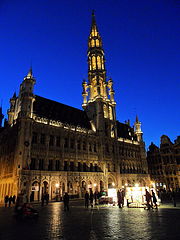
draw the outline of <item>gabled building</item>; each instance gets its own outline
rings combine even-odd
[[[101,191],[106,191],[110,188],[122,188],[123,186],[132,187],[138,184],[145,187],[150,185],[146,156],[145,147],[142,136],[141,125],[137,117],[135,123],[135,127],[131,127],[129,123],[120,123],[116,118],[116,103],[114,98],[113,79],[107,79],[106,73],[105,58],[101,37],[93,13],[91,28],[88,43],[88,81],[83,81],[83,97],[82,110],[36,95],[34,91],[34,85],[36,82],[31,69],[30,70],[20,86],[20,90],[18,95],[14,94],[10,101],[10,107],[8,111],[8,124],[1,130],[0,137],[0,200],[3,201],[5,195],[13,195],[19,192],[25,193],[29,201],[40,200],[43,192],[49,192],[50,199],[54,199],[57,195],[61,195],[66,191],[71,195],[75,195],[80,197],[84,196],[85,191],[91,189]]]
[[[147,158],[149,171],[151,178],[156,184],[157,188],[161,189],[174,190],[179,190],[180,186],[180,137],[177,137],[177,138],[173,144],[167,135],[163,135],[162,134],[161,139],[160,147],[158,147],[154,144],[152,142],[147,153]]]

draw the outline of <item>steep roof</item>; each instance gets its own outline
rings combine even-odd
[[[38,116],[53,120],[60,121],[60,122],[76,126],[79,126],[83,128],[91,129],[91,126],[88,118],[85,112],[81,110],[52,100],[41,97],[36,95],[35,98],[35,100],[33,106],[33,112]]]
[[[116,121],[117,125],[117,136],[121,138],[132,140],[132,138],[133,136],[133,140],[137,140],[137,138],[135,134],[134,133],[134,129],[127,124],[122,123],[118,121]]]

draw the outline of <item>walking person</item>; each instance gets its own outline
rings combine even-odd
[[[88,208],[89,206],[89,195],[88,191],[86,191],[85,196],[85,208]]]
[[[90,198],[89,196],[91,208],[93,208],[93,203],[94,195],[92,189],[90,191]]]
[[[44,205],[45,195],[46,194],[42,193],[41,201],[41,205],[43,208]]]
[[[49,194],[47,192],[45,195],[46,205],[48,205],[49,201]]]
[[[16,199],[16,196],[15,194],[12,198],[12,201],[15,206]]]
[[[154,204],[156,209],[158,209],[157,204],[157,199],[155,195],[155,193],[152,189],[152,196],[153,204]]]
[[[147,210],[151,210],[149,209],[154,207],[150,204],[151,200],[151,196],[152,197],[150,193],[149,193],[147,189],[145,191],[145,196],[146,200]]]
[[[13,200],[12,196],[10,196],[9,199],[9,207],[11,207],[11,204]]]
[[[64,211],[67,211],[65,210],[69,211],[69,196],[67,192],[64,194],[63,200],[64,204]]]
[[[118,190],[117,194],[118,204],[119,208],[122,208],[123,201],[122,194],[121,190]]]
[[[9,196],[7,194],[4,199],[5,205],[6,208],[9,200]]]
[[[171,194],[172,199],[174,207],[176,207],[176,192],[173,190]]]

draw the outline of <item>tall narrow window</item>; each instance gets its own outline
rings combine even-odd
[[[86,172],[87,170],[87,168],[86,163],[83,163],[83,171]]]
[[[94,39],[92,39],[91,42],[91,47],[94,47],[95,45]]]
[[[35,167],[35,165],[36,159],[34,158],[31,159],[30,168],[31,170],[35,170],[36,165]]]
[[[96,47],[99,47],[99,41],[100,40],[96,39]]]
[[[45,144],[45,134],[41,134],[40,138],[40,142],[41,144]]]
[[[97,56],[97,63],[98,69],[101,69],[101,60],[100,56]]]
[[[59,171],[60,169],[60,161],[58,160],[56,160],[56,164],[55,167],[56,171]]]
[[[96,57],[94,55],[92,58],[92,69],[95,70],[96,68]]]
[[[80,140],[78,140],[77,143],[77,149],[80,150],[81,148]]]
[[[80,173],[81,169],[81,164],[82,163],[78,162],[78,170]]]
[[[74,147],[74,139],[71,139],[70,144],[70,148],[73,149]]]
[[[68,166],[67,161],[64,161],[64,171],[67,171],[68,170]]]
[[[39,170],[44,170],[44,159],[39,159]]]
[[[74,171],[74,162],[70,162],[70,171]]]
[[[83,142],[83,150],[86,150],[86,144],[87,143]]]
[[[53,160],[49,160],[48,170],[51,171],[52,171],[53,165]]]
[[[93,165],[94,164],[90,163],[90,172],[93,172]]]
[[[49,146],[53,146],[54,144],[54,136],[50,135]]]
[[[68,148],[68,139],[66,137],[64,140],[64,148]]]
[[[37,138],[38,134],[35,132],[33,132],[32,140],[32,144],[36,144],[37,142]]]
[[[56,146],[59,147],[60,147],[60,136],[57,136],[56,139]]]

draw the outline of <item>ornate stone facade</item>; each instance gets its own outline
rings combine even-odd
[[[160,148],[155,145],[152,142],[147,153],[147,157],[149,172],[152,180],[156,183],[156,187],[160,189],[166,188],[168,190],[179,190],[180,186],[180,137],[177,137],[177,138],[173,144],[167,135],[162,135],[161,140]]]
[[[35,95],[33,89],[35,82],[31,68],[20,87],[20,91],[17,97],[15,93],[10,100],[10,108],[8,112],[8,123],[1,129],[0,136],[0,200],[3,201],[5,195],[17,195],[18,192],[24,192],[27,196],[28,200],[41,200],[42,193],[46,191],[50,194],[50,199],[54,199],[58,196],[60,196],[66,191],[71,195],[82,197],[87,189],[102,191],[107,191],[110,187],[120,188],[123,186],[133,186],[137,183],[141,186],[150,186],[150,180],[147,165],[144,143],[142,137],[141,124],[137,117],[135,123],[135,128],[131,127],[129,123],[121,123],[116,120],[116,104],[114,97],[113,80],[109,79],[107,82],[104,51],[102,47],[102,41],[96,23],[94,13],[92,16],[92,24],[88,44],[88,82],[83,81],[83,111],[48,99]]]

